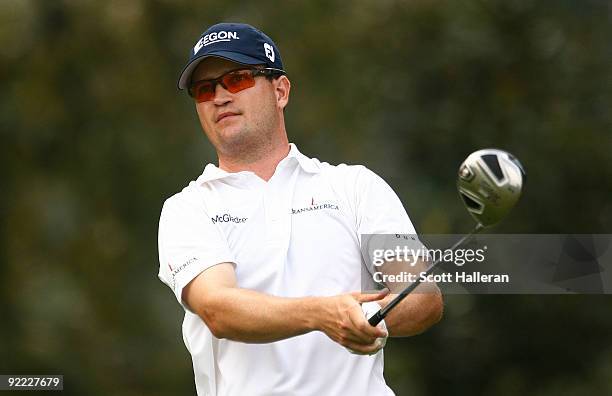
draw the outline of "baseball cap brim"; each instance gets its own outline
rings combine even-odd
[[[224,59],[246,65],[254,65],[265,64],[266,62],[256,58],[246,55],[234,52],[224,51],[217,51],[204,54],[191,60],[184,68],[179,78],[177,85],[179,90],[187,89],[191,81],[191,76],[193,72],[204,58],[215,57]]]

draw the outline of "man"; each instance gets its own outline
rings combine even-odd
[[[383,379],[383,341],[385,337],[417,335],[439,320],[443,308],[439,291],[409,295],[386,319],[386,328],[369,326],[363,311],[376,311],[392,298],[384,292],[372,294],[360,293],[363,269],[374,270],[361,253],[361,235],[383,233],[416,233],[398,197],[383,180],[363,166],[330,165],[302,155],[288,140],[283,112],[289,100],[291,84],[285,73],[278,48],[268,36],[249,25],[221,23],[208,28],[196,43],[177,85],[192,95],[201,126],[218,153],[218,166],[207,164],[202,175],[164,203],[159,228],[160,279],[172,289],[184,310],[183,339],[192,357],[198,395],[393,395]]]

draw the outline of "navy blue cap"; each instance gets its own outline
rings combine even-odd
[[[178,89],[186,89],[190,85],[192,73],[202,60],[209,57],[217,57],[222,58],[246,65],[265,65],[272,68],[283,70],[283,66],[280,54],[274,42],[264,33],[250,25],[237,23],[219,23],[208,28],[200,37],[191,51],[189,59],[178,80]]]

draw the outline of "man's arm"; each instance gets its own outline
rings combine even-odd
[[[423,282],[410,294],[406,297],[395,307],[389,313],[385,318],[385,322],[389,331],[389,335],[393,337],[401,337],[417,335],[423,332],[436,323],[442,318],[443,310],[443,302],[441,293],[437,285],[431,282]],[[412,268],[405,263],[397,262],[387,262],[381,268],[382,274],[398,274],[401,272],[409,272],[418,277],[419,273],[425,270],[426,265],[423,261],[419,260]],[[403,283],[397,282],[385,284],[392,292],[382,300],[377,302],[384,308],[399,292],[411,283]]]
[[[315,331],[321,331],[336,342],[355,351],[366,354],[377,351],[376,338],[386,336],[385,330],[370,326],[363,315],[360,303],[381,300],[387,293],[369,294],[354,293],[328,297],[282,298],[238,287],[233,265],[229,263],[222,263],[209,268],[201,273],[184,288],[182,293],[183,301],[202,318],[215,337],[251,343],[268,343]]]
[[[357,233],[362,237],[376,235],[380,236],[397,234],[404,235],[416,235],[416,231],[409,217],[398,196],[388,184],[379,176],[365,167],[360,167],[355,181],[348,187],[351,191],[356,210],[355,214],[358,226]],[[431,291],[423,292],[423,285],[418,288],[389,313],[385,320],[391,336],[408,336],[420,333],[441,319],[443,305],[440,293],[437,289]],[[396,294],[407,285],[392,284],[387,284],[392,294]],[[361,248],[369,252],[368,244],[373,243],[372,248],[377,247],[375,242],[378,238],[366,238],[361,240],[367,244]],[[393,263],[384,264],[382,269],[367,269],[377,271],[394,273],[394,269],[386,266]],[[386,306],[394,296],[390,295],[378,304]],[[346,177],[347,182],[354,180]],[[414,240],[415,248],[418,241]]]

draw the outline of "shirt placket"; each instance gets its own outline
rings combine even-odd
[[[267,239],[269,243],[282,247],[287,247],[290,239],[291,225],[291,203],[292,193],[294,188],[298,170],[294,167],[285,167],[279,170],[279,177],[266,185],[264,196],[264,203],[266,216],[267,232]]]

